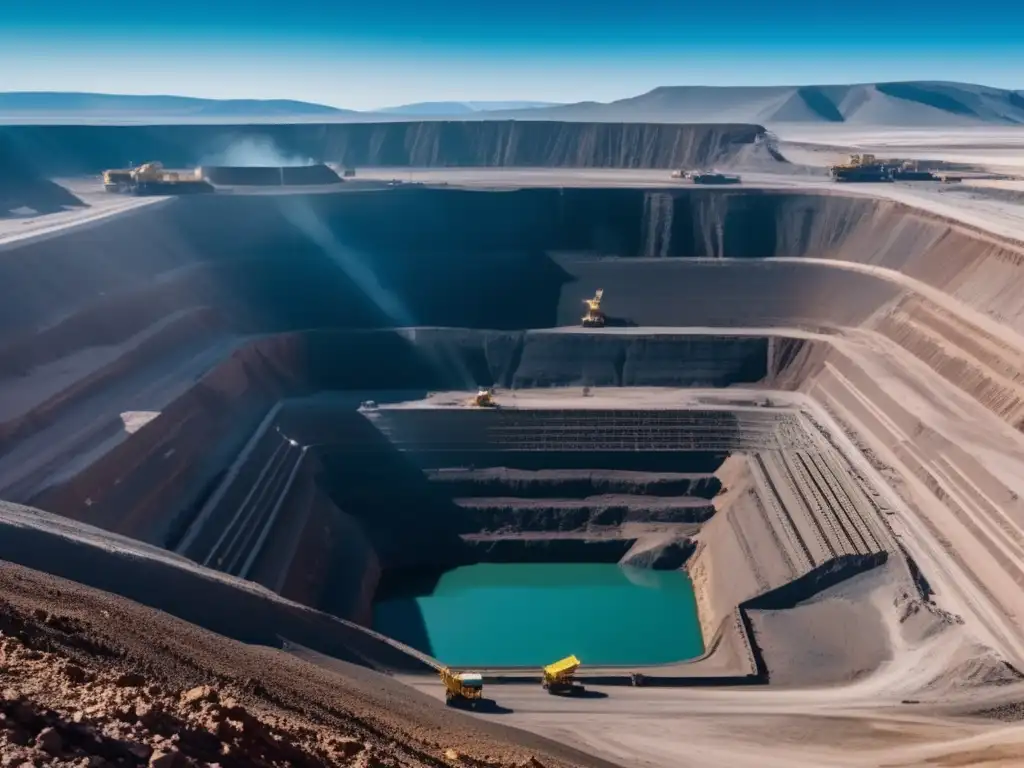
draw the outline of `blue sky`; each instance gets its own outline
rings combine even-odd
[[[609,100],[635,95],[659,85],[805,84],[920,79],[958,80],[1024,90],[1024,3],[989,0],[955,4],[949,0],[864,0],[839,4],[820,0],[731,0],[724,2],[677,0],[446,0],[385,0],[354,3],[344,0],[160,0],[100,0],[35,0],[5,3],[0,15],[0,89],[95,91],[113,93],[164,93],[223,98],[291,98],[361,109],[425,100],[537,99],[550,101]]]

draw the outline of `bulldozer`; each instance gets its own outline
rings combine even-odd
[[[471,404],[477,407],[492,408],[496,408],[497,404],[494,399],[494,393],[492,389],[486,388],[480,388],[475,397],[471,399]]]
[[[585,687],[575,681],[575,674],[581,665],[580,660],[573,654],[543,668],[543,676],[542,685],[549,694],[556,695],[577,695],[584,692]]]
[[[468,705],[474,708],[482,698],[483,686],[482,676],[478,673],[466,672],[456,673],[446,666],[438,670],[445,689],[445,698],[447,706],[459,706]]]
[[[603,289],[598,289],[593,298],[583,300],[587,307],[587,311],[581,319],[583,328],[600,328],[605,326],[606,320],[605,316],[601,309],[601,304],[603,297]]]

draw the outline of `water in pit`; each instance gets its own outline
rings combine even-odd
[[[633,665],[667,663],[693,658],[704,652],[692,584],[683,571],[657,571],[607,564],[479,564],[450,570],[417,594],[392,595],[374,605],[374,629],[427,653],[445,663],[457,667],[540,666],[574,653],[587,665]]]

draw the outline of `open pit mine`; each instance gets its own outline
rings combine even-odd
[[[273,646],[326,668],[346,662],[392,676],[438,700],[446,695],[442,669],[472,674],[450,685],[483,686],[480,714],[627,765],[792,765],[878,765],[890,753],[915,766],[964,742],[988,749],[1007,734],[990,723],[1019,719],[1024,603],[1024,387],[1024,246],[887,199],[816,190],[674,187],[530,188],[506,191],[427,185],[145,198],[50,229],[5,230],[0,258],[0,477],[0,558],[119,595],[245,643]],[[542,667],[575,654],[578,696],[553,697],[541,687]],[[585,327],[581,316],[597,290],[604,322]],[[668,169],[682,162],[674,149],[652,163]],[[126,160],[107,156],[90,173]]]

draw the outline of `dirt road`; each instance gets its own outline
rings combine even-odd
[[[488,692],[507,713],[479,717],[526,729],[632,767],[651,766],[769,766],[773,768],[801,768],[952,765],[1018,766],[1024,747],[1024,725],[991,723],[960,717],[935,715],[901,704],[901,682],[912,663],[908,660],[852,687],[814,690],[682,689],[591,688],[594,698],[571,699],[551,697],[538,686],[508,685],[491,687]],[[412,684],[427,695],[438,696],[434,686],[413,680]],[[938,672],[945,655],[936,655],[930,670]]]

